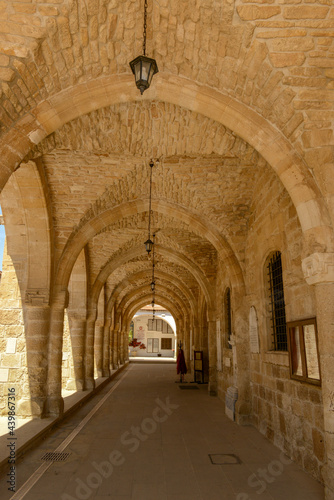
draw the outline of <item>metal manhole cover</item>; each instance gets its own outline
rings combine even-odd
[[[198,390],[198,387],[193,385],[185,386],[187,385],[179,385],[179,388],[183,390]]]
[[[71,454],[72,453],[56,452],[46,452],[41,458],[41,460],[46,461],[54,461],[52,462],[58,461],[56,462],[65,461]]]
[[[217,465],[228,465],[241,464],[241,460],[234,454],[209,454],[210,459],[212,464]]]

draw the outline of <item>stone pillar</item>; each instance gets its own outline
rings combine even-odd
[[[78,311],[68,310],[72,353],[73,361],[73,368],[71,365],[71,374],[66,386],[67,390],[73,390],[82,391],[84,387],[84,353],[85,343],[86,321],[86,311]]]
[[[94,350],[95,364],[95,368],[94,372],[96,377],[98,378],[103,376],[103,347],[104,339],[103,341],[104,331],[104,325],[100,321],[96,321],[95,325],[94,340]]]
[[[113,371],[115,369],[114,360],[114,331],[111,327],[110,330],[110,354],[109,367],[110,371]]]
[[[318,343],[320,358],[323,408],[324,412],[324,428],[327,456],[327,463],[323,470],[323,474],[325,483],[325,496],[326,500],[334,500],[334,283],[329,284],[315,284],[317,315]]]
[[[187,373],[191,373],[190,352],[190,347],[191,349],[190,342],[190,331],[189,322],[186,318],[184,321],[184,345],[183,349],[184,349],[185,360],[187,368]]]
[[[198,323],[194,321],[193,328],[193,342],[194,350],[200,350],[200,329]]]
[[[113,332],[113,363],[114,369],[117,369],[119,365],[119,361],[118,350],[119,349],[118,344],[119,344],[118,339],[118,330],[114,329]]]
[[[42,295],[40,292],[32,291],[34,292],[27,291],[26,296],[26,303],[23,310],[24,316],[26,346],[28,377],[29,382],[30,398],[23,395],[18,404],[17,412],[22,415],[26,416],[43,417],[46,413],[46,391],[48,371],[48,338],[50,323],[50,309],[47,294]]]
[[[118,333],[119,339],[119,360],[121,365],[125,364],[124,363],[124,333],[121,329]]]
[[[124,356],[124,362],[128,361],[129,359],[129,350],[128,346],[129,342],[128,338],[128,331],[125,331],[124,334],[124,346],[123,350]]]
[[[208,320],[208,328],[209,350],[209,386],[208,388],[210,395],[215,396],[217,395],[217,356],[216,333],[216,320]]]
[[[307,283],[315,287],[316,306],[316,316],[318,335],[318,344],[320,361],[322,396],[324,415],[324,424],[325,446],[327,457],[327,462],[322,471],[325,485],[325,500],[334,500],[334,340],[334,254],[323,254],[315,253],[303,260],[302,264],[303,270]]]
[[[61,395],[62,383],[61,375],[62,365],[62,351],[64,320],[64,311],[68,304],[68,294],[67,290],[63,290],[56,295],[51,306],[50,332],[49,337],[48,362],[47,396],[47,414],[51,416],[58,416],[63,413],[64,405],[63,399]]]
[[[251,404],[250,383],[250,369],[249,334],[249,313],[248,304],[246,304],[246,298],[242,290],[239,295],[234,289],[233,301],[234,321],[234,333],[231,338],[233,357],[233,367],[234,383],[238,390],[238,398],[235,409],[235,419],[238,424],[247,426],[250,422],[250,417],[252,408]]]
[[[84,386],[85,390],[95,389],[94,370],[94,345],[95,323],[97,315],[97,311],[96,307],[90,307],[88,313],[87,324],[86,328],[85,351],[85,382]]]
[[[177,324],[177,351],[178,351],[180,340],[183,348],[184,348],[184,326],[178,318],[176,322]]]
[[[110,328],[111,320],[109,319],[110,320],[106,320],[104,327],[103,340],[103,354],[102,375],[104,377],[109,377],[110,375],[110,351],[111,353],[110,346]]]

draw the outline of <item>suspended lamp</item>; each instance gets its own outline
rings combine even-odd
[[[145,90],[149,88],[153,77],[158,71],[157,64],[155,60],[146,56],[146,51],[147,11],[147,0],[144,0],[144,17],[143,40],[143,54],[137,57],[129,63],[132,71],[135,77],[136,86],[140,91],[142,95]]]
[[[155,234],[153,234],[153,250],[152,267],[152,280],[150,284],[151,290],[154,294],[155,290],[155,277],[154,273],[155,265]]]
[[[152,208],[151,210],[152,202],[152,175],[154,163],[155,162],[151,159],[149,164],[150,168],[150,181],[149,202],[149,212],[148,233],[148,239],[144,242],[145,248],[149,255],[152,250],[153,246],[153,242],[151,239],[151,232],[150,234],[151,228],[151,216]]]

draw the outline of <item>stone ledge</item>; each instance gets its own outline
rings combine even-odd
[[[269,351],[265,353],[264,354],[263,361],[266,363],[270,363],[276,365],[289,366],[289,357],[288,352],[274,351]]]

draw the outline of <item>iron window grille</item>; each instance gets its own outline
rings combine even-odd
[[[269,289],[271,322],[272,340],[272,349],[276,351],[287,351],[288,347],[286,323],[285,304],[284,297],[283,276],[282,269],[281,252],[275,252],[270,259],[267,267],[268,269],[268,277]]]

